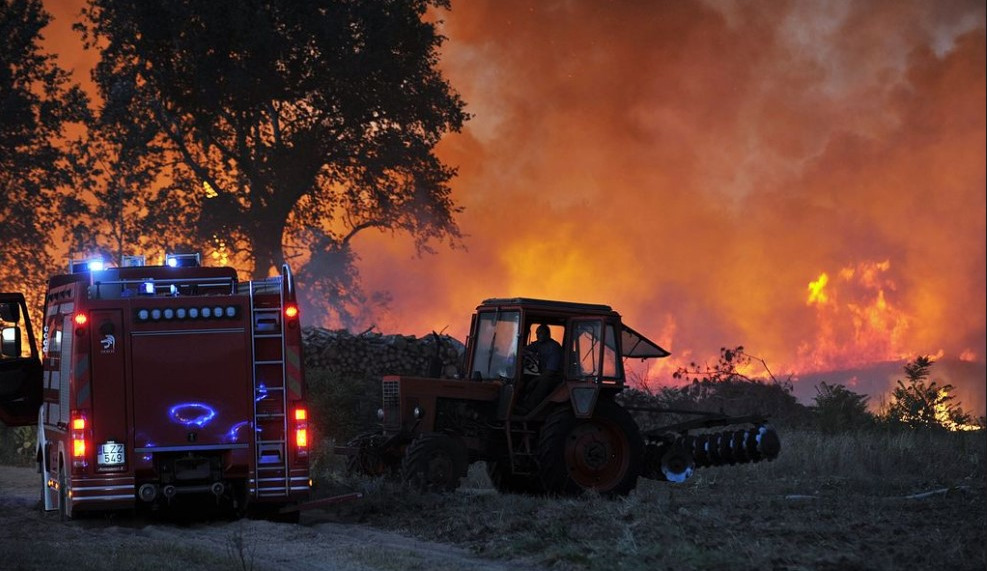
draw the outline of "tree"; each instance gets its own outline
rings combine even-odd
[[[195,242],[196,238],[186,225],[189,207],[183,196],[157,187],[156,182],[168,168],[166,156],[152,134],[137,128],[125,130],[108,127],[100,117],[91,119],[89,132],[74,146],[80,169],[85,171],[76,184],[76,191],[83,198],[77,202],[74,212],[65,217],[65,228],[72,238],[72,246],[75,251],[102,255],[105,259],[120,260],[125,255],[145,255],[164,254],[175,250],[175,244]]]
[[[0,194],[4,203],[0,213],[0,242],[3,246],[3,266],[0,271],[5,288],[22,290],[28,294],[43,291],[44,280],[56,264],[50,246],[55,243],[52,231],[55,214],[62,199],[72,200],[73,196],[57,193],[58,188],[71,183],[73,174],[73,155],[62,145],[67,127],[86,120],[87,98],[78,86],[71,83],[68,73],[57,65],[53,55],[43,52],[39,44],[41,33],[50,21],[50,15],[43,10],[39,0],[0,0]]]
[[[971,424],[970,415],[964,412],[958,403],[953,403],[954,397],[950,392],[955,388],[949,384],[939,387],[935,381],[927,383],[931,366],[936,362],[927,356],[919,356],[904,366],[906,381],[898,379],[896,388],[892,391],[891,402],[885,415],[888,420],[894,423],[902,423],[913,428],[928,427],[954,429],[959,426]]]
[[[238,255],[252,263],[255,278],[275,273],[285,258],[319,276],[323,265],[343,265],[337,283],[322,285],[351,301],[360,297],[351,244],[364,230],[401,231],[413,236],[420,252],[427,252],[436,241],[457,245],[461,235],[453,216],[460,210],[452,201],[448,184],[456,170],[441,163],[432,152],[443,134],[460,131],[467,118],[464,102],[439,73],[437,51],[444,39],[425,17],[429,8],[449,8],[448,0],[371,0],[308,2],[289,0],[157,0],[153,1],[89,0],[80,25],[86,46],[102,51],[94,78],[104,102],[100,127],[111,131],[140,132],[155,144],[126,150],[164,153],[176,160],[160,184],[165,194],[172,195],[172,214],[186,216],[201,242],[222,237]]]
[[[732,348],[721,348],[717,363],[712,366],[705,364],[701,366],[694,362],[687,367],[680,367],[673,374],[673,379],[689,381],[689,385],[681,388],[662,391],[661,399],[671,407],[695,410],[715,410],[734,415],[760,413],[783,419],[791,424],[804,423],[805,408],[798,403],[793,391],[791,379],[780,381],[772,374],[764,360],[747,354],[743,346]],[[743,371],[750,371],[755,360],[764,368],[766,378],[754,378]]]
[[[863,427],[873,422],[873,416],[867,411],[867,403],[869,396],[853,392],[841,384],[829,385],[823,381],[816,388],[817,394],[814,398],[815,404],[815,412],[820,429],[826,432],[834,433]]]

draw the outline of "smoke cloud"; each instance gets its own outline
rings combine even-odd
[[[886,365],[929,354],[955,366],[932,369],[934,379],[948,368],[965,409],[985,413],[987,206],[985,202],[985,6],[983,1],[710,1],[468,0],[436,14],[447,37],[440,65],[474,116],[462,134],[449,135],[439,146],[441,159],[459,168],[453,196],[466,210],[458,220],[467,236],[464,248],[417,257],[411,240],[386,234],[366,235],[357,245],[365,289],[391,291],[391,309],[373,317],[378,330],[414,334],[441,330],[463,339],[473,309],[484,297],[525,296],[611,304],[635,328],[672,351],[673,356],[643,374],[670,383],[670,370],[693,361],[715,361],[720,348],[741,345],[768,364],[776,376],[797,375],[797,395],[810,396],[817,375],[853,370],[852,375],[826,377],[877,395],[894,386]],[[46,2],[49,11],[72,19],[77,1]],[[868,364],[884,367],[867,380]],[[335,326],[309,314],[311,324]]]
[[[463,336],[473,307],[486,296],[532,296],[612,304],[633,326],[673,351],[673,357],[650,373],[668,381],[667,369],[697,360],[715,360],[720,347],[743,345],[779,375],[805,376],[882,364],[873,379],[826,377],[878,394],[904,375],[887,378],[887,363],[929,354],[949,362],[985,362],[985,10],[982,2],[551,2],[514,0],[458,2],[444,14],[444,69],[475,115],[464,133],[443,141],[441,157],[460,168],[454,195],[465,208],[466,251],[443,251],[420,259],[386,235],[360,247],[367,284],[394,292],[392,314],[381,317],[380,328],[413,332],[441,329]],[[983,366],[971,377],[941,379],[959,386],[964,406],[984,412]],[[813,285],[825,274],[824,299],[811,300]],[[796,391],[811,397],[811,385]]]

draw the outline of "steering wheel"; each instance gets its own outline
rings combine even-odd
[[[538,374],[539,372],[537,357],[532,351],[525,350],[522,354],[523,370],[525,373],[534,374]]]

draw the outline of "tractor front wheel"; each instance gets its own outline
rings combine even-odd
[[[561,408],[550,414],[543,425],[538,445],[539,475],[546,492],[569,496],[579,495],[587,490],[594,490],[606,496],[625,495],[635,488],[641,471],[644,445],[638,426],[627,411],[612,401],[601,400],[597,405],[592,417],[588,419],[577,419],[569,407]]]
[[[449,435],[440,433],[422,433],[407,446],[402,463],[402,478],[405,483],[421,491],[453,491],[459,487],[461,477],[465,475],[468,463],[465,446],[457,439]]]

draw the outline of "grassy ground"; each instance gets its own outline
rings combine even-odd
[[[704,469],[682,485],[644,480],[629,497],[613,501],[593,496],[576,499],[556,499],[496,494],[489,486],[480,464],[474,466],[460,494],[420,495],[381,481],[349,481],[329,472],[326,489],[356,488],[366,492],[366,498],[313,514],[312,518],[359,522],[413,534],[421,538],[457,544],[494,558],[523,556],[543,566],[562,569],[978,569],[987,569],[987,514],[985,510],[984,433],[908,432],[827,435],[805,432],[783,434],[783,453],[775,462]]]
[[[687,482],[679,485],[643,480],[627,498],[612,500],[592,496],[564,499],[499,494],[492,489],[480,463],[474,466],[459,492],[447,494],[421,494],[382,480],[357,479],[343,475],[339,458],[327,456],[316,464],[321,496],[362,490],[364,498],[303,512],[301,527],[264,527],[251,533],[270,534],[275,528],[291,539],[316,534],[288,551],[318,546],[320,524],[342,523],[358,536],[374,528],[457,546],[515,569],[520,564],[553,569],[709,569],[740,570],[863,569],[880,571],[905,569],[982,570],[987,568],[987,520],[985,470],[987,443],[984,433],[952,433],[933,431],[875,431],[830,435],[779,428],[783,443],[780,457],[772,462],[701,469]],[[35,515],[33,487],[27,498],[4,508],[8,525],[0,533],[6,562],[27,561],[12,568],[39,569],[37,543],[45,538],[67,548],[50,552],[72,558],[80,568],[141,568],[140,562],[160,557],[184,569],[263,568],[260,555],[246,565],[235,554],[251,553],[252,544],[231,550],[236,535],[227,524],[209,528],[219,538],[205,547],[186,545],[191,537],[203,537],[203,530],[155,526],[127,531],[120,521],[61,527],[57,536],[39,533],[37,526],[51,525],[51,518]],[[146,545],[142,555],[131,547],[135,540]],[[96,538],[105,544],[99,552],[89,547]],[[147,533],[163,534],[158,548]]]

